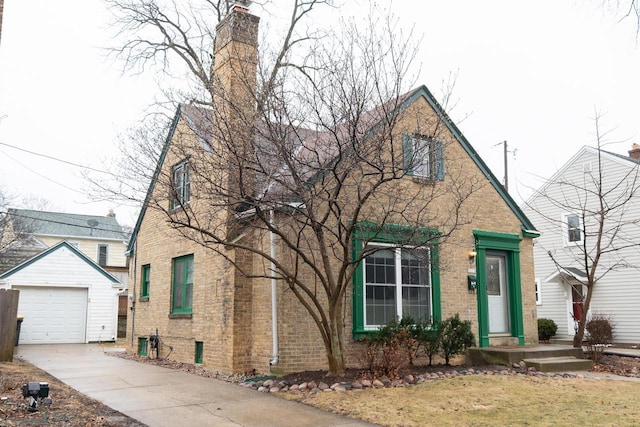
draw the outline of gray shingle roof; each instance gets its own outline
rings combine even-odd
[[[20,221],[28,232],[37,235],[60,236],[71,236],[81,238],[111,239],[122,240],[126,240],[126,236],[122,228],[118,223],[115,217],[105,216],[86,215],[41,211],[22,209],[9,209],[9,215],[16,221]]]

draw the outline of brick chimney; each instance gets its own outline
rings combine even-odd
[[[249,1],[235,1],[228,15],[217,26],[214,47],[212,106],[213,126],[213,144],[220,147],[221,158],[228,161],[228,168],[223,172],[229,208],[230,218],[250,200],[254,197],[256,185],[254,169],[251,163],[255,161],[255,126],[257,115],[256,107],[258,51],[258,36],[259,18],[249,13]],[[232,219],[229,223],[229,236],[237,233],[236,221]]]
[[[248,8],[250,1],[236,1],[228,15],[219,23],[216,29],[216,37],[214,47],[214,106],[219,107],[223,104],[227,104],[234,111],[235,115],[247,115],[254,116],[255,105],[257,64],[258,60],[258,31],[259,17],[250,14]]]
[[[637,161],[640,161],[640,145],[633,143],[632,145],[632,149],[628,151],[629,156]]]

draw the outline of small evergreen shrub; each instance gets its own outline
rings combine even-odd
[[[475,343],[474,335],[471,330],[471,323],[468,321],[463,321],[460,319],[458,313],[454,316],[449,318],[442,322],[441,327],[441,346],[442,354],[445,360],[446,365],[448,365],[451,357],[461,354],[469,347],[473,346]]]
[[[433,361],[433,357],[439,353],[441,349],[441,333],[442,329],[440,324],[436,322],[423,321],[416,325],[416,330],[417,351],[427,357],[429,366],[432,366]]]
[[[547,341],[556,334],[558,328],[556,324],[552,319],[544,318],[538,318],[538,336],[540,341]]]

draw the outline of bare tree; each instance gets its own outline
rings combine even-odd
[[[597,159],[590,170],[587,168],[579,174],[566,174],[539,189],[526,206],[541,216],[559,236],[567,235],[564,241],[575,242],[558,247],[543,248],[546,252],[559,272],[573,271],[577,286],[586,288],[586,293],[583,298],[580,317],[577,321],[577,329],[574,338],[574,347],[581,347],[594,291],[601,279],[611,272],[625,268],[635,268],[625,257],[630,248],[636,248],[640,245],[633,233],[640,223],[640,219],[630,214],[630,208],[640,194],[640,179],[638,163],[630,159],[629,166],[621,172],[620,168],[604,170],[603,147],[609,143],[610,130],[603,132],[601,128],[602,115],[596,112],[595,121],[595,138],[597,146]],[[575,213],[575,221],[568,223],[566,218],[562,219],[555,216],[557,211]],[[557,209],[542,209],[541,202],[556,208]]]
[[[640,32],[640,3],[636,0],[602,0],[603,7],[608,10],[612,10],[614,14],[620,16],[620,20],[628,19],[630,18],[635,20],[636,30],[636,38]]]
[[[300,17],[322,2],[296,1],[291,26],[271,67],[259,65],[242,70],[241,91],[232,94],[222,86],[215,71],[201,79],[208,66],[198,65],[192,71],[211,92],[209,103],[181,107],[182,118],[189,126],[177,126],[170,145],[161,157],[188,160],[188,175],[162,166],[154,171],[155,190],[147,196],[146,208],[162,213],[167,223],[183,236],[228,259],[245,278],[271,278],[285,283],[316,324],[325,348],[330,372],[345,372],[345,302],[357,265],[366,257],[380,250],[410,246],[418,248],[411,256],[426,266],[433,261],[430,250],[451,238],[460,227],[471,222],[476,208],[467,201],[486,182],[480,176],[461,169],[451,157],[444,181],[443,154],[455,140],[447,132],[448,117],[440,109],[410,104],[411,96],[427,89],[407,92],[415,46],[392,18],[371,19],[364,28],[345,22],[333,37],[316,38],[298,63],[290,48],[307,37],[291,37]],[[424,143],[408,151],[402,146],[418,136]],[[368,244],[383,235],[390,244],[384,248]],[[363,245],[354,252],[354,236],[360,236]],[[423,177],[410,179],[408,175],[419,168]],[[258,69],[258,83],[251,82]],[[154,53],[166,52],[153,46]],[[129,156],[127,162],[135,162],[137,158]],[[417,178],[427,185],[415,185]],[[386,227],[398,223],[406,227]],[[405,135],[408,128],[416,134]]]
[[[17,197],[3,188],[0,188],[0,274],[28,259],[43,249],[30,238],[34,230],[33,222],[29,218],[25,218],[15,214],[15,212],[9,207],[16,202]],[[50,202],[40,197],[31,196],[23,199],[22,204],[26,206],[48,206]]]

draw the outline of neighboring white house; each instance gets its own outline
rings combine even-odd
[[[537,312],[538,318],[549,318],[554,320],[558,326],[557,337],[574,337],[577,324],[576,319],[596,313],[611,317],[614,323],[614,340],[618,342],[640,343],[640,189],[640,177],[638,173],[638,162],[640,158],[640,146],[634,144],[628,156],[613,153],[586,146],[581,149],[525,203],[523,210],[541,233],[534,246]],[[604,244],[607,249],[616,249],[602,256],[596,271],[597,281],[595,285],[589,313],[583,313],[582,304],[587,289],[583,284],[587,275],[583,254],[586,241],[587,254],[591,253],[597,232],[597,226],[591,216],[582,212],[598,211],[599,199],[594,192],[600,180],[608,208],[616,208],[610,211],[611,217],[606,224]],[[602,174],[600,178],[598,165],[601,165]]]
[[[128,284],[128,277],[127,260],[125,254],[128,239],[120,224],[117,222],[115,214],[111,211],[105,216],[88,215],[10,208],[7,213],[11,227],[22,234],[38,240],[43,248],[51,247],[61,241],[65,240],[78,249],[95,262],[115,276],[124,284]],[[9,246],[0,253],[12,252]]]
[[[10,208],[7,213],[7,226],[0,235],[0,275],[1,275],[45,250],[65,241],[79,251],[87,258],[117,279],[123,289],[120,296],[120,308],[117,320],[119,325],[117,337],[122,338],[126,335],[128,266],[125,254],[128,237],[116,219],[115,213],[111,211],[105,216],[89,215]],[[21,301],[32,296],[23,293]]]
[[[47,249],[30,259],[0,275],[0,288],[20,290],[18,313],[25,317],[21,327],[20,344],[81,343],[115,340],[117,333],[118,295],[124,288],[123,284],[92,260],[69,243],[64,241]]]

